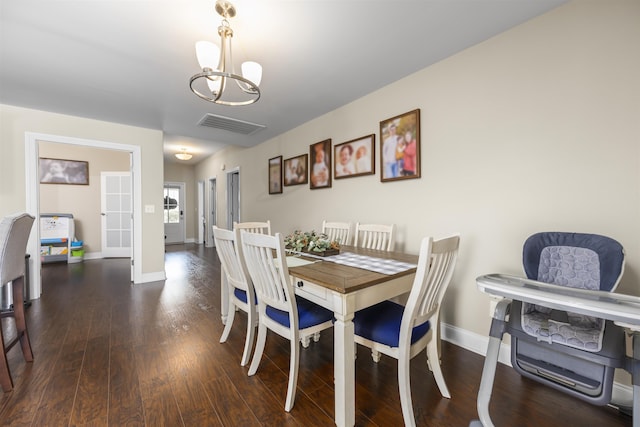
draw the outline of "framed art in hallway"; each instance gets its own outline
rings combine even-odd
[[[269,163],[268,167],[269,171],[269,176],[268,180],[269,186],[269,194],[279,194],[283,192],[282,171],[282,156],[278,156],[273,158],[269,159]]]
[[[380,151],[381,181],[384,182],[408,179],[420,178],[421,174],[420,165],[420,110],[418,109],[384,120],[380,122]]]

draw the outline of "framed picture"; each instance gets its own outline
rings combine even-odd
[[[407,179],[420,178],[421,174],[420,165],[420,110],[418,109],[403,114],[380,122],[381,182]]]
[[[268,180],[269,186],[269,194],[278,194],[283,192],[282,171],[282,156],[279,156],[269,159],[269,165],[268,163],[269,172],[269,176]]]
[[[331,172],[332,168],[331,155],[331,139],[326,139],[326,140],[310,145],[310,156],[311,160],[310,173],[311,179],[310,189],[330,188],[332,175]]]
[[[82,161],[69,160],[45,158],[39,158],[39,165],[40,183],[45,184],[61,184],[84,185],[88,185],[89,181],[88,162]]]
[[[338,179],[375,174],[375,134],[371,134],[363,137],[342,143],[334,146],[334,156],[335,160],[334,171],[334,177]]]
[[[284,186],[290,186],[302,184],[306,184],[308,181],[308,154],[305,154],[284,160]]]

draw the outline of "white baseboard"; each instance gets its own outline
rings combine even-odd
[[[102,259],[103,257],[101,252],[85,252],[84,257],[84,259],[88,260],[91,259]]]
[[[134,282],[134,284],[139,284],[166,280],[166,276],[165,271],[160,271],[156,272],[148,273],[143,273],[141,279],[142,280],[138,282]]]
[[[470,351],[485,357],[488,347],[489,337],[477,334],[445,323],[441,323],[441,335],[442,339]],[[625,385],[614,381],[612,395],[612,402],[616,405],[631,407],[633,402],[633,386]],[[511,367],[510,355],[511,347],[503,342],[501,345],[498,358],[499,362]]]

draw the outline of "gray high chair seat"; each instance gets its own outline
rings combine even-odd
[[[597,405],[604,405],[610,403],[615,368],[624,368],[625,358],[625,334],[623,329],[610,321],[575,313],[562,311],[513,300],[507,328],[512,337],[511,346],[511,365],[522,375]],[[611,292],[616,288],[623,274],[625,259],[624,250],[620,243],[608,237],[592,234],[556,232],[544,232],[533,235],[526,240],[523,250],[523,263],[527,279],[573,288]]]

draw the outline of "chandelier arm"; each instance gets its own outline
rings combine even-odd
[[[260,97],[261,93],[259,87],[249,80],[239,75],[231,73],[222,72],[215,70],[208,70],[200,73],[196,74],[190,78],[190,88],[197,96],[207,101],[216,103],[221,105],[236,106],[249,105],[256,102]],[[194,82],[202,78],[206,79],[215,76],[226,79],[231,79],[235,80],[239,83],[241,82],[247,85],[247,87],[254,90],[245,90],[246,93],[254,96],[254,98],[244,101],[226,101],[219,98],[223,91],[220,91],[216,94],[212,94],[214,97],[209,96],[197,90],[194,86]]]

